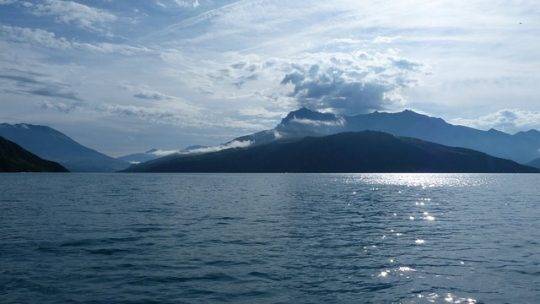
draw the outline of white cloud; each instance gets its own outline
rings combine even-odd
[[[499,130],[511,133],[532,129],[540,130],[540,112],[532,111],[527,111],[515,109],[503,109],[491,114],[485,115],[475,119],[460,118],[452,120],[453,123],[469,126],[485,130],[493,128]]]
[[[200,6],[200,4],[198,0],[174,0],[175,4],[180,7],[190,7],[195,8],[199,6]]]
[[[49,48],[60,49],[65,49],[72,48],[72,43],[64,38],[58,37],[53,33],[40,29],[34,29],[1,25],[0,26],[0,32],[5,39],[16,42],[26,42],[41,45]]]
[[[104,42],[98,43],[84,43],[68,40],[62,37],[59,37],[54,33],[44,30],[2,25],[0,25],[0,32],[6,40],[14,42],[25,43],[41,46],[54,49],[67,50],[80,50],[106,54],[118,54],[127,56],[156,53],[154,51],[145,47],[134,46],[123,44],[117,44]]]
[[[32,13],[38,16],[53,16],[57,22],[67,24],[73,24],[86,30],[97,31],[102,31],[105,24],[115,21],[117,17],[111,13],[103,10],[87,6],[78,2],[58,0],[46,0],[42,3],[32,5]]]
[[[161,157],[173,154],[180,153],[181,150],[162,150],[158,149],[150,152],[150,154],[152,154],[156,156]]]
[[[240,90],[248,95],[264,97],[266,101],[273,103],[287,99],[294,102],[293,107],[307,107],[312,109],[340,113],[355,114],[401,106],[405,98],[401,93],[402,89],[415,86],[417,82],[416,77],[422,68],[421,64],[403,58],[393,51],[370,53],[357,51],[349,53],[336,53],[324,52],[304,54],[293,58],[275,58],[264,60],[256,56],[246,56],[243,61],[239,61],[210,74],[209,77],[216,83],[227,83],[233,86],[233,90],[225,90],[221,87],[210,89],[220,95],[228,93],[232,95]]]
[[[290,121],[292,122],[305,125],[320,127],[318,126],[344,126],[346,121],[342,118],[338,118],[340,119],[330,121],[320,120],[316,120],[301,118],[296,118],[295,116],[295,118]]]
[[[139,46],[135,46],[124,44],[107,43],[105,42],[92,44],[90,43],[84,43],[74,42],[72,47],[79,49],[92,51],[107,54],[119,54],[127,56],[139,55],[150,54],[156,54],[156,51],[153,50],[146,47]]]
[[[196,149],[193,149],[186,152],[181,152],[181,154],[192,154],[207,153],[216,152],[228,149],[242,148],[246,148],[252,145],[252,142],[248,140],[244,141],[235,140],[228,143],[221,145]]]

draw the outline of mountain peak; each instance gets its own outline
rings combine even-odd
[[[281,123],[284,124],[291,122],[292,120],[299,119],[303,119],[321,121],[335,120],[337,116],[331,113],[323,113],[316,111],[308,109],[308,108],[303,107],[295,111],[290,112],[282,121]]]
[[[413,117],[429,117],[431,116],[424,115],[409,109],[406,109],[399,113],[400,114]]]
[[[499,130],[492,128],[491,127],[488,131],[489,133],[496,134],[505,134],[505,133]]]
[[[540,131],[539,131],[535,129],[531,129],[527,131],[522,131],[517,133],[517,134],[532,135],[536,136],[540,135]]]

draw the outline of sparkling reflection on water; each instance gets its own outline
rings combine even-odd
[[[0,174],[0,282],[0,295],[3,303],[48,303],[67,302],[90,303],[209,303],[213,302],[260,303],[540,303],[540,214],[538,210],[540,177],[534,175],[436,174],[78,174]]]

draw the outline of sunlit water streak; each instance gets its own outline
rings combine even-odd
[[[2,174],[0,179],[0,298],[2,303],[55,303],[62,302],[95,303],[210,303],[214,302],[259,303],[540,303],[540,191],[540,175],[434,174],[155,174]]]

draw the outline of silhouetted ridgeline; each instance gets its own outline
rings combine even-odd
[[[285,138],[301,138],[307,136],[321,136],[335,134],[343,132],[355,132],[368,130],[385,132],[398,136],[410,137],[454,147],[463,147],[483,152],[495,156],[516,161],[522,163],[527,163],[536,158],[540,158],[540,132],[536,130],[521,132],[512,135],[500,131],[494,130],[485,131],[463,126],[449,124],[442,119],[424,115],[408,110],[396,113],[377,112],[352,116],[342,116],[329,113],[321,113],[304,108],[289,113],[274,129],[260,132],[250,135],[241,137],[235,140],[248,140],[256,144],[262,144]]]
[[[539,170],[507,160],[493,157],[483,153],[463,148],[455,148],[411,138],[397,137],[383,132],[365,131],[364,132],[344,133],[321,137],[309,137],[293,141],[278,141],[246,148],[229,149],[211,153],[186,156],[173,155],[130,167],[126,172],[311,172],[315,173],[330,172],[456,172],[465,173],[473,172],[486,173],[526,173],[539,172]]]
[[[25,150],[18,145],[0,136],[0,172],[68,172],[65,168],[58,163],[42,159],[35,155]]]
[[[45,126],[26,124],[0,124],[0,135],[42,158],[58,162],[71,171],[82,172],[112,172],[124,169],[128,167],[128,163],[108,156],[86,147],[78,143],[64,134],[52,128]]]

